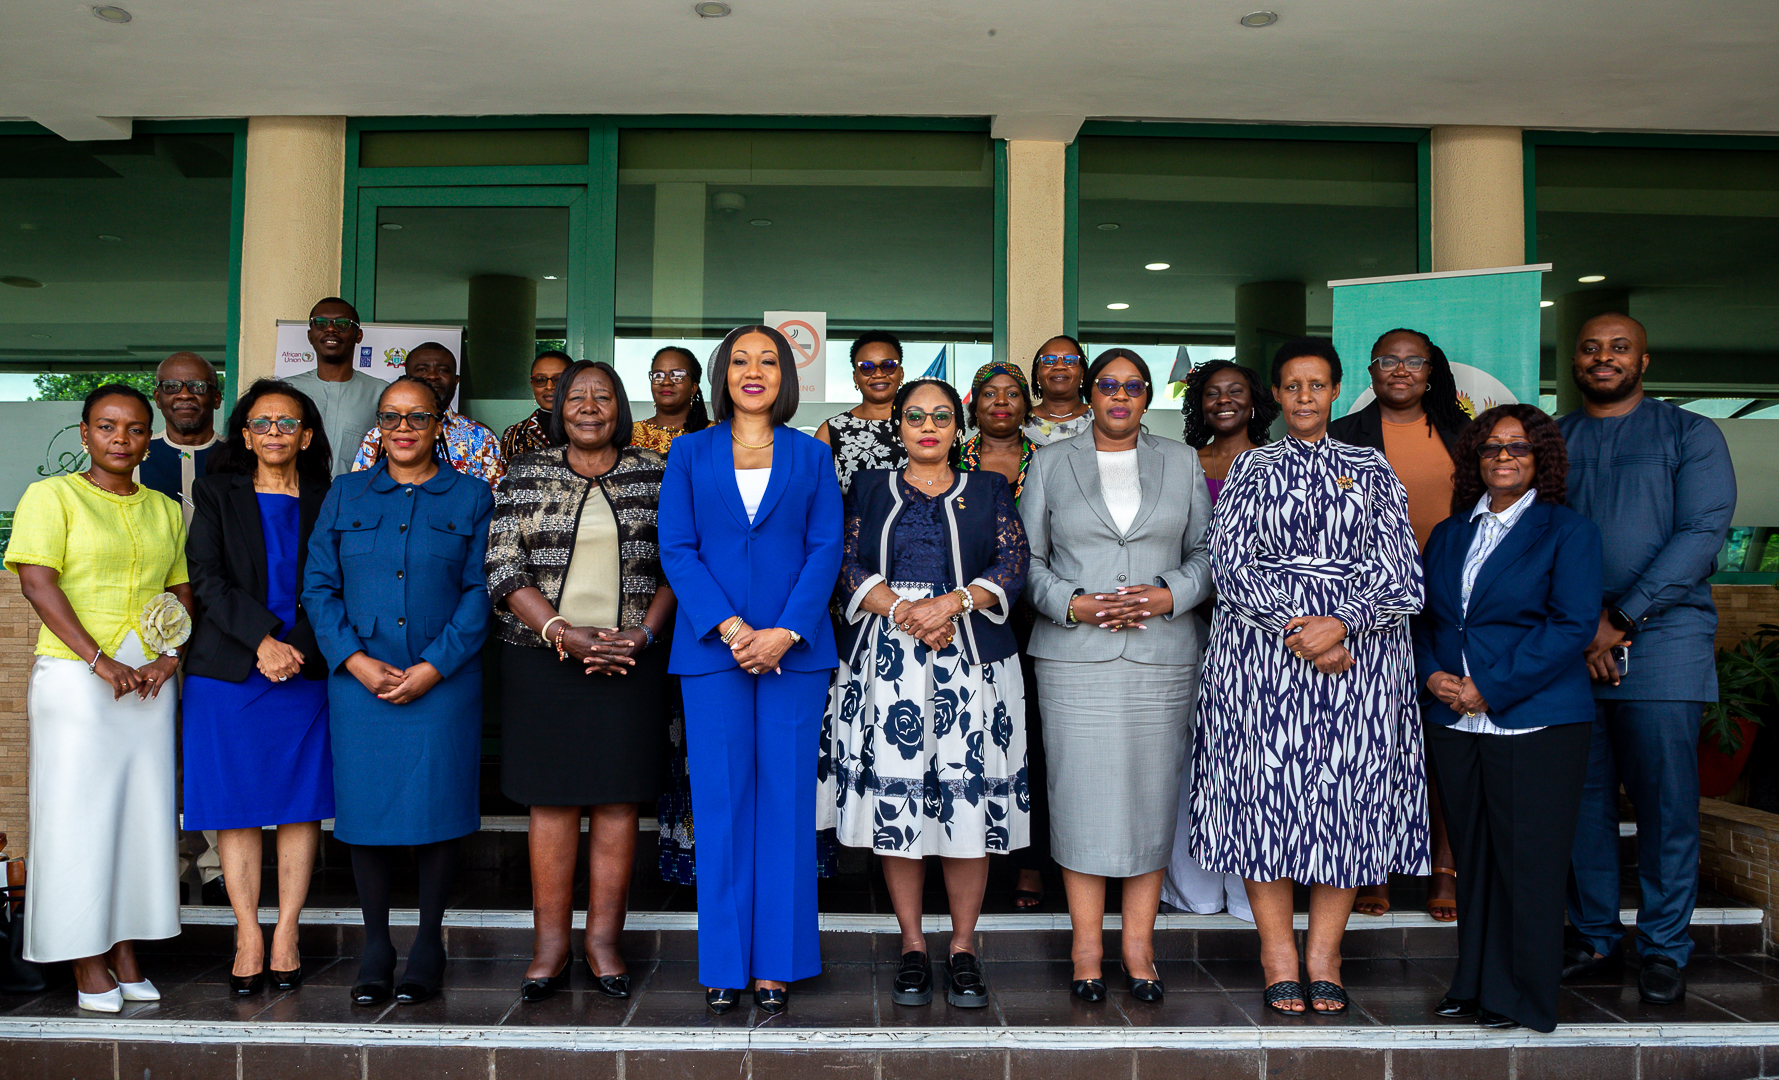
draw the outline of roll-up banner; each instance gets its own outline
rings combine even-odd
[[[365,323],[360,326],[364,336],[355,349],[352,364],[354,372],[371,375],[390,382],[403,373],[406,356],[414,347],[426,342],[436,342],[447,347],[457,359],[461,374],[463,328],[457,326]],[[316,357],[307,337],[308,321],[277,320],[277,354],[273,377],[285,378],[316,367]],[[455,399],[448,407],[457,408]]]
[[[1343,388],[1333,414],[1340,417],[1365,406],[1374,399],[1368,372],[1369,350],[1382,334],[1397,327],[1419,330],[1440,346],[1450,361],[1460,397],[1472,416],[1496,404],[1539,401],[1541,275],[1553,265],[1548,263],[1461,271],[1332,281],[1334,341],[1344,363]]]

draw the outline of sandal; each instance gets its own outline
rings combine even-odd
[[[1391,902],[1389,898],[1387,884],[1363,887],[1353,904],[1356,913],[1379,918],[1391,911]],[[1367,895],[1364,888],[1380,888],[1385,890],[1382,895]]]
[[[1350,1001],[1343,986],[1324,980],[1311,981],[1306,1002],[1308,1010],[1324,1016],[1339,1015],[1347,1011]],[[1338,1007],[1318,1010],[1313,1007],[1316,1001],[1336,1002]]]
[[[1036,911],[1043,904],[1044,894],[1040,891],[1017,889],[1012,894],[1013,904],[1016,910],[1022,912]]]
[[[1296,1017],[1305,1015],[1309,1010],[1309,1002],[1305,997],[1302,985],[1294,980],[1285,980],[1267,986],[1263,991],[1263,1001],[1266,1006],[1279,1014]],[[1280,1007],[1294,1001],[1303,1005],[1305,1009],[1301,1011]]]
[[[1456,921],[1459,916],[1455,899],[1435,898],[1430,896],[1427,902],[1428,915],[1438,922],[1447,923]],[[1448,875],[1455,881],[1458,873],[1454,868],[1435,866],[1431,869],[1433,875]]]

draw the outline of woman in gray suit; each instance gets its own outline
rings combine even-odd
[[[1030,637],[1048,757],[1053,857],[1063,870],[1074,936],[1072,993],[1086,1001],[1102,1000],[1106,991],[1102,975],[1105,878],[1123,878],[1122,958],[1134,997],[1157,1002],[1164,992],[1154,965],[1153,931],[1176,824],[1168,808],[1177,806],[1199,684],[1199,645],[1189,613],[1210,593],[1210,567],[1205,541],[1211,504],[1196,453],[1182,444],[1146,434],[1140,425],[1153,387],[1146,363],[1129,349],[1110,349],[1098,357],[1088,371],[1093,421],[1088,431],[1045,447],[1033,460],[1020,505],[1032,550],[1026,593],[1041,616]]]

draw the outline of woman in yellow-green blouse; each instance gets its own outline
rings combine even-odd
[[[184,554],[184,524],[178,504],[131,479],[148,448],[152,418],[149,401],[135,389],[115,383],[95,390],[84,402],[80,431],[92,464],[86,471],[32,483],[17,506],[4,561],[43,623],[29,680],[31,875],[26,907],[24,957],[37,962],[72,960],[81,1009],[117,1013],[125,1001],[158,1001],[159,993],[138,967],[131,942],[179,934],[175,794],[176,649],[189,631],[192,600]]]

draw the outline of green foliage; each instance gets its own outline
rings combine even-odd
[[[93,390],[105,384],[120,382],[131,386],[152,397],[155,374],[151,371],[129,371],[125,372],[99,372],[68,374],[44,374],[36,376],[34,380],[38,392],[34,400],[49,401],[82,400]]]
[[[1764,726],[1767,714],[1779,706],[1779,624],[1761,624],[1754,634],[1731,649],[1718,650],[1717,659],[1719,701],[1706,704],[1702,734],[1714,738],[1721,753],[1732,755],[1741,750],[1742,738],[1733,718],[1740,717],[1758,726]]]

